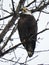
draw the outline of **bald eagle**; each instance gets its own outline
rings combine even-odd
[[[18,21],[18,31],[20,38],[20,40],[21,42],[26,41],[23,43],[22,44],[26,50],[28,54],[29,58],[30,56],[31,58],[34,53],[34,48],[35,50],[37,36],[35,36],[37,33],[37,23],[34,17],[34,16],[27,12],[27,9],[24,11],[28,13],[24,13],[24,12],[20,14],[20,19]],[[31,37],[32,35],[32,39]]]

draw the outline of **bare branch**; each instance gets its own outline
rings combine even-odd
[[[1,20],[7,19],[8,18],[14,15],[13,13],[5,17],[1,18],[0,19]]]
[[[11,37],[13,35],[17,28],[17,24],[15,24],[15,26],[12,31],[7,40],[6,39],[6,43],[5,41],[4,44],[1,49],[1,50],[4,49]]]
[[[29,7],[31,4],[35,2],[35,0],[33,1],[26,6],[24,7]]]
[[[23,43],[18,43],[20,44],[16,45],[13,47],[0,54],[0,58],[1,57],[8,53],[12,50],[17,48],[18,46],[22,44]]]
[[[31,12],[33,13],[34,12],[41,11],[46,7],[49,5],[49,2],[47,2],[47,3],[42,5],[42,6],[35,8],[37,9],[32,9]]]
[[[20,58],[16,61],[11,60],[4,58],[0,58],[4,60],[13,62],[18,63],[18,62],[20,59]]]
[[[14,24],[14,20],[15,21],[17,16],[13,16],[11,20],[10,22],[9,20],[9,22],[4,29],[0,35],[0,36],[2,40],[3,38],[7,32],[8,32],[10,27]]]
[[[35,53],[43,52],[47,52],[48,51],[49,53],[49,49],[47,50],[45,50],[35,51]]]
[[[17,45],[16,45],[13,47],[9,49],[3,53],[0,54],[0,57],[4,56],[6,54],[12,50],[16,48],[23,43],[23,44],[27,41],[24,41],[22,42]],[[41,31],[35,35],[34,36],[35,36],[37,36],[37,35],[46,31],[49,30],[49,28],[47,28]],[[33,37],[32,34],[28,40],[29,40]],[[12,33],[13,33],[13,32],[12,31]],[[9,39],[10,39],[10,38],[9,37]],[[8,40],[7,39],[7,41],[8,41]],[[5,46],[6,46],[6,45],[5,44]],[[49,50],[48,49],[48,51],[49,51]]]
[[[2,10],[7,13],[12,14],[6,10],[2,8],[1,10]]]
[[[46,31],[49,30],[49,28],[45,28],[45,29],[41,31],[38,33],[37,34],[37,35]]]
[[[32,36],[37,36],[37,35],[42,33],[48,30],[49,30],[49,28],[46,28],[36,34],[35,35],[31,35],[29,39],[27,40],[30,40],[34,37]],[[33,40],[34,40],[34,39],[33,38]]]
[[[14,15],[15,13],[14,3],[13,0],[10,1],[12,1],[12,4]]]
[[[11,21],[8,22],[8,23],[0,35],[0,39],[4,39],[3,38],[5,35],[9,30],[9,28],[13,26],[15,22],[19,15],[18,13],[19,13],[20,8],[23,3],[24,5],[25,0],[21,1],[23,0],[20,0],[20,1],[16,10],[17,16],[15,13],[13,16],[11,20]],[[0,42],[1,44],[1,40]],[[21,5],[20,6],[20,4],[21,4]]]
[[[41,12],[39,12],[39,15],[36,22],[40,20],[39,19]]]
[[[43,1],[44,0],[42,0],[38,6],[39,7],[42,5]]]
[[[42,12],[46,14],[49,14],[49,12],[41,11]]]

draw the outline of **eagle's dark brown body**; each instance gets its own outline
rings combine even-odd
[[[30,57],[33,55],[36,44],[36,42],[37,36],[35,36],[37,33],[37,23],[34,17],[33,16],[28,14],[29,15],[25,14],[21,14],[20,18],[18,22],[18,30],[21,42],[23,42],[25,39],[25,43],[22,43],[26,50],[27,50],[29,58]],[[33,36],[31,39],[32,34]]]

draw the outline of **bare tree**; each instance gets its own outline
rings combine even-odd
[[[25,7],[29,9],[27,10],[30,10],[32,14],[38,12],[39,12],[39,15],[36,21],[38,22],[40,17],[41,13],[49,14],[48,10],[46,13],[45,8],[47,10],[49,6],[49,0],[38,0],[40,1],[36,0],[31,1],[33,2],[27,3],[25,6],[25,2],[29,2],[26,0],[20,0],[17,7],[14,6],[16,5],[13,4],[15,4],[14,0],[11,0],[12,10],[11,11],[13,12],[10,12],[5,9],[4,10],[2,6],[3,4],[0,6],[1,7],[1,11],[2,11],[9,14],[10,15],[0,17],[0,21],[6,22],[3,20],[7,19],[7,21],[9,17],[10,18],[11,17],[10,21],[7,22],[9,23],[5,24],[3,23],[2,25],[0,22],[1,27],[0,25],[0,32],[1,30],[0,37],[0,58],[6,61],[9,61],[14,63],[14,65],[18,64],[17,63],[21,65],[27,65],[26,61],[27,63],[28,62],[32,60],[38,56],[38,55],[31,59],[27,61],[28,56],[27,55],[26,60],[24,63],[20,63],[19,61],[21,58],[21,56],[18,60],[17,58],[14,50],[17,50],[15,49],[19,47],[17,46],[19,46],[24,42],[17,44],[16,43],[14,47],[12,43],[11,45],[8,49],[4,49],[8,46],[9,42],[9,41],[13,41],[13,38],[12,37],[17,30],[17,23],[16,22],[20,16],[20,12],[22,11],[22,7]],[[14,52],[14,55],[17,60],[15,61],[14,62],[12,57],[11,60],[10,60],[3,58],[6,54]],[[46,28],[36,34],[37,36],[42,33],[48,30],[49,30],[49,28]],[[36,51],[34,52],[44,52],[49,51],[49,48],[48,50]],[[5,37],[6,35],[9,31],[11,31],[9,35],[6,39],[5,38]],[[2,1],[2,3],[6,4],[3,2],[3,0],[0,0],[1,1]],[[47,26],[49,23],[49,22],[47,22]],[[17,9],[15,11],[15,8]],[[32,38],[32,37],[33,36],[29,37]],[[5,40],[4,42],[4,38]],[[31,6],[32,6],[32,7],[31,8]],[[10,7],[9,6],[9,8],[10,8]],[[2,28],[3,28],[3,29],[2,30]],[[38,39],[37,40],[38,42]],[[23,47],[23,49],[24,49],[24,48]],[[2,60],[2,62],[3,62],[3,61]]]

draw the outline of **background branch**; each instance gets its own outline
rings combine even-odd
[[[34,12],[41,11],[46,7],[49,5],[49,2],[46,3],[41,6],[36,8],[37,9],[32,9],[31,12],[33,13]]]
[[[8,22],[8,23],[0,35],[0,40],[1,40],[3,39],[5,35],[9,30],[9,28],[11,28],[14,24],[19,15],[20,14],[14,14],[11,20],[11,21]],[[20,1],[16,10],[16,13],[19,13],[20,8],[23,3],[24,5],[25,0],[21,1],[21,0]],[[1,44],[2,41],[1,41],[0,41]],[[20,6],[20,4],[21,4],[21,5]]]
[[[5,17],[1,18],[0,19],[1,20],[7,19],[8,18],[14,15],[12,12],[11,14]]]
[[[14,14],[15,14],[14,2],[15,1],[11,0],[12,1],[12,5]]]
[[[1,57],[8,53],[14,49],[15,49],[23,43],[25,44],[26,41],[24,41],[14,46],[3,53],[0,54],[0,58]],[[49,28],[47,28],[41,31],[35,35],[34,36],[38,36],[37,35],[42,33],[48,30],[49,30]],[[31,39],[33,36],[33,35],[32,34],[28,40],[32,40]],[[1,48],[1,50],[6,46],[5,44],[3,48]],[[13,30],[11,34],[12,36],[13,32]],[[7,44],[8,40],[7,39],[6,44]],[[10,35],[9,38],[8,39],[10,39]],[[14,30],[15,32],[15,27]],[[48,51],[49,51],[49,50],[45,50]],[[39,50],[39,52],[40,52],[40,51]],[[42,52],[43,52],[43,51],[42,50]]]

